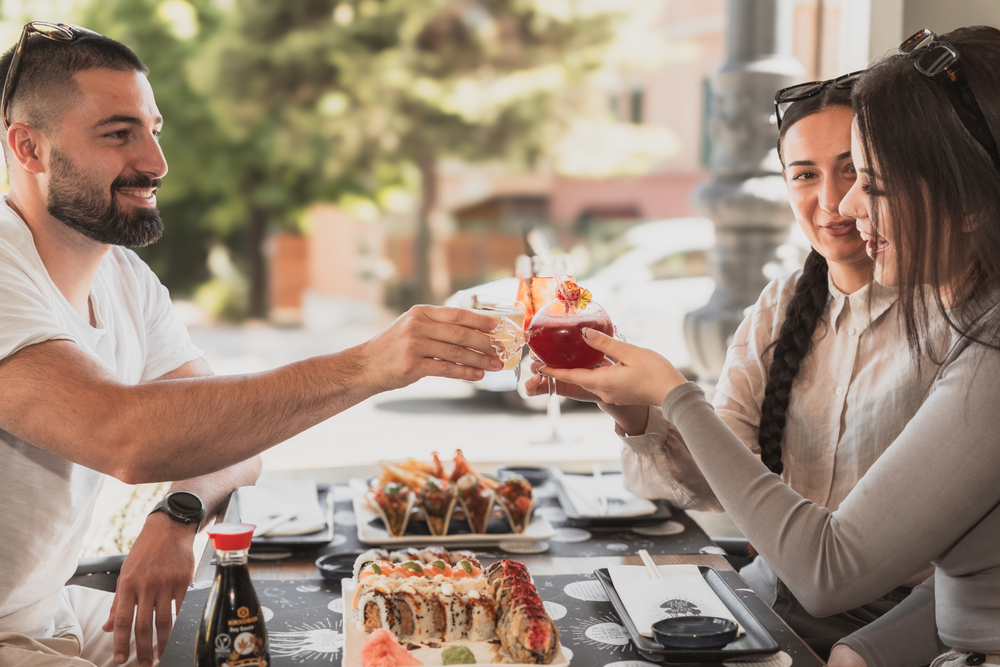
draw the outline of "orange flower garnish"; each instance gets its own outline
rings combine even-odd
[[[557,290],[557,295],[558,299],[564,302],[574,304],[579,310],[584,310],[592,299],[592,295],[588,290],[581,287],[573,281],[567,280],[560,284]]]

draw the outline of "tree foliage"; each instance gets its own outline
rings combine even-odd
[[[597,64],[610,27],[607,17],[543,11],[533,0],[234,0],[227,7],[218,0],[106,0],[93,10],[93,27],[132,45],[151,68],[150,78],[166,123],[163,144],[171,168],[160,202],[173,239],[151,261],[176,261],[187,246],[202,249],[208,236],[221,235],[231,244],[244,243],[251,283],[250,314],[264,315],[264,261],[261,245],[268,228],[293,225],[300,211],[312,201],[337,199],[347,192],[374,197],[383,186],[406,183],[406,174],[418,170],[422,188],[415,240],[416,296],[430,300],[428,259],[431,241],[428,219],[436,204],[436,165],[442,157],[533,162],[555,141],[564,93]],[[177,28],[181,5],[189,7],[198,30]]]

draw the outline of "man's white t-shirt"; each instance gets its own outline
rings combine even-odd
[[[153,273],[131,250],[113,246],[97,271],[90,297],[97,326],[93,327],[74,310],[50,278],[36,250],[30,230],[4,199],[0,204],[0,361],[33,344],[58,339],[71,341],[107,367],[124,383],[135,384],[153,380],[202,355],[173,311],[168,292]],[[40,637],[52,635],[63,584],[73,575],[84,538],[104,475],[35,447],[0,429],[0,630]],[[0,384],[0,402],[5,388]],[[50,381],[59,383],[58,373]]]

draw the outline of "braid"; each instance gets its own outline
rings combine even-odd
[[[825,258],[813,249],[805,261],[803,272],[798,282],[777,339],[772,345],[774,353],[762,403],[758,442],[761,450],[761,461],[773,472],[780,475],[783,470],[781,445],[792,384],[800,368],[801,363],[811,348],[813,334],[821,315],[825,309],[829,293],[827,276],[828,268]]]

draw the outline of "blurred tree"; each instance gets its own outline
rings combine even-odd
[[[216,183],[233,169],[227,160],[228,146],[215,124],[215,119],[204,96],[192,89],[187,70],[205,44],[206,40],[220,28],[222,13],[212,0],[119,0],[112,2],[91,3],[79,20],[82,24],[129,45],[150,67],[149,77],[159,109],[165,120],[160,142],[170,169],[157,198],[166,226],[161,241],[137,251],[174,293],[189,293],[210,278],[207,259],[210,249],[221,241],[230,241],[239,236],[240,228],[212,211],[226,205],[227,195]]]
[[[336,200],[348,192],[376,199],[386,186],[410,185],[407,173],[419,172],[420,201],[414,245],[415,301],[434,301],[430,282],[431,216],[437,205],[437,164],[442,157],[518,160],[530,164],[555,142],[566,92],[580,76],[598,66],[610,29],[607,15],[579,15],[572,0],[352,0],[106,0],[93,9],[93,27],[134,46],[151,68],[151,81],[166,122],[163,145],[171,164],[170,184],[161,200],[170,225],[183,212],[183,237],[199,239],[207,232],[224,235],[233,243],[242,229],[248,255],[250,316],[266,316],[266,275],[263,242],[269,226],[294,227],[302,209],[315,200]]]

